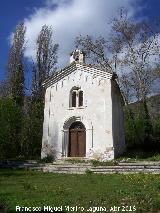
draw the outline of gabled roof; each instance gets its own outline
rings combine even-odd
[[[108,69],[104,69],[97,66],[85,64],[83,63],[73,62],[68,66],[61,70],[56,72],[50,77],[43,82],[43,86],[47,88],[48,87],[51,85],[52,85],[62,79],[67,76],[73,72],[77,70],[80,70],[89,73],[93,74],[95,77],[99,76],[103,78],[111,79],[114,74]]]

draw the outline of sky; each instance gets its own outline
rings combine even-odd
[[[147,19],[152,20],[156,16],[160,16],[160,0],[1,0],[0,13],[0,21],[1,25],[0,32],[0,80],[6,79],[6,68],[9,50],[11,45],[11,36],[15,29],[17,24],[23,21],[27,27],[26,36],[27,44],[26,42],[25,58],[29,60],[34,59],[35,53],[35,40],[41,28],[44,24],[51,25],[53,28],[53,42],[59,44],[58,60],[60,69],[61,68],[69,64],[69,53],[75,49],[74,42],[76,36],[81,35],[105,36],[109,34],[110,27],[109,23],[111,19],[117,12],[118,8],[123,7],[127,9],[129,16],[135,19]]]

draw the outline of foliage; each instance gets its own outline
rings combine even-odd
[[[158,141],[159,141],[160,144],[160,116],[158,116],[154,119],[153,128],[153,132],[155,136],[155,140]]]
[[[136,212],[158,212],[160,209],[160,196],[159,192],[160,188],[160,176],[155,174],[141,174],[143,173],[135,174],[113,174],[105,175],[101,174],[81,175],[74,175],[46,173],[21,170],[0,170],[0,196],[3,202],[7,204],[7,212],[15,212],[15,205],[24,206],[41,206],[39,207],[48,206],[63,206],[63,212],[71,212],[64,209],[65,206],[82,206],[86,209],[90,207],[102,206],[109,209],[113,206],[134,206],[136,207]],[[76,211],[80,213],[80,210]]]
[[[28,109],[27,113],[23,114],[22,113],[21,109],[15,102],[12,98],[7,98],[3,99],[0,99],[0,127],[1,125],[0,132],[0,158],[13,158],[20,157],[26,159],[31,159],[31,158],[35,159],[40,158],[41,148],[42,133],[43,117],[43,106],[44,105],[39,102],[33,104],[29,102],[28,105]],[[21,131],[18,130],[21,129]]]
[[[91,162],[93,166],[113,166],[118,165],[118,162],[115,160],[103,162],[101,162],[97,160],[93,160],[89,161]]]
[[[1,125],[0,132],[0,158],[9,158],[14,157],[21,154],[19,145],[21,144],[17,143],[17,138],[21,138],[21,136],[19,132],[17,134],[17,129],[19,129],[19,125],[20,125],[22,121],[22,117],[21,110],[16,104],[11,97],[7,99],[0,99],[0,127]]]
[[[113,73],[119,73],[119,83],[125,99],[126,105],[132,101],[136,101],[145,100],[146,97],[153,92],[153,85],[158,76],[155,71],[155,67],[158,65],[159,61],[154,59],[159,56],[159,42],[158,35],[153,22],[149,23],[146,21],[135,21],[130,18],[125,10],[121,8],[119,12],[115,15],[110,23],[111,30],[110,37],[101,37],[95,38],[91,35],[83,36],[78,36],[75,42],[77,47],[81,48],[87,55],[87,56],[91,62],[100,66]]]
[[[152,86],[157,76],[154,75],[154,71],[153,67],[159,63],[155,60],[155,56],[159,56],[159,43],[157,31],[155,29],[154,23],[149,23],[146,21],[142,21],[136,22],[129,18],[125,10],[120,10],[120,13],[113,19],[112,26],[112,33],[113,39],[117,42],[121,44],[121,48],[118,53],[123,55],[120,59],[120,64],[130,72],[124,74],[128,77],[128,81],[131,86],[130,91],[133,95],[132,98],[136,99],[136,101],[144,100],[148,94],[151,94],[152,90]],[[121,80],[122,86],[124,86],[123,77]],[[123,91],[125,95],[125,90],[123,90]],[[125,99],[128,99],[127,95]],[[152,56],[152,61],[151,59]]]
[[[89,61],[113,73],[119,73],[119,78],[118,80],[123,97],[126,105],[125,110],[125,136],[128,148],[133,147],[141,148],[147,150],[153,149],[160,151],[159,131],[157,127],[159,126],[159,119],[152,118],[149,111],[147,97],[154,93],[154,85],[159,79],[159,60],[153,60],[159,57],[159,41],[155,23],[154,22],[150,23],[144,20],[134,21],[128,15],[125,9],[120,8],[119,12],[115,15],[110,23],[111,31],[110,37],[101,37],[95,38],[91,35],[77,37],[75,42],[77,47],[81,48],[86,54]],[[136,112],[130,106],[130,102],[137,102]],[[156,83],[158,89],[160,84]],[[158,112],[158,118],[160,115]]]
[[[4,98],[8,96],[9,94],[8,95],[9,91],[8,84],[7,80],[0,80],[0,98]]]
[[[44,92],[43,82],[50,76],[51,76],[56,69],[58,44],[54,45],[52,40],[53,32],[52,28],[46,25],[44,25],[41,30],[38,36],[36,43],[36,61],[33,66],[32,87],[31,100],[29,104],[29,108],[28,113],[24,122],[24,136],[25,134],[24,141],[24,149],[28,150],[27,156],[29,156],[40,157],[41,153],[41,147],[43,130],[44,98]]]
[[[25,88],[24,70],[23,57],[24,50],[25,36],[26,29],[23,23],[20,23],[17,27],[13,35],[13,42],[9,52],[8,71],[8,78],[6,82],[2,91],[4,91],[4,88],[7,88],[7,93],[3,93],[2,99],[0,100],[1,104],[0,113],[1,118],[0,120],[1,124],[0,141],[1,157],[5,158],[14,157],[17,155],[22,155],[22,128],[24,104]]]
[[[15,103],[21,107],[23,107],[25,89],[24,70],[24,65],[23,58],[24,52],[25,36],[26,28],[24,24],[22,23],[16,27],[13,38],[13,43],[11,47],[9,55],[8,68],[8,73],[9,83],[10,93]]]
[[[22,108],[23,108],[24,100],[24,71],[22,65],[18,65],[16,69],[14,74],[14,78],[12,78],[11,94],[12,97],[16,104],[20,106]]]
[[[85,174],[89,176],[93,174],[93,171],[89,170],[91,169],[86,169]]]
[[[40,163],[51,163],[55,160],[54,156],[50,155],[48,155],[42,159],[39,160]]]
[[[128,149],[133,149],[137,148],[137,150],[140,149],[144,151],[151,151],[160,152],[160,137],[159,139],[160,133],[159,129],[160,121],[160,114],[155,112],[158,110],[158,104],[157,100],[159,96],[155,96],[154,98],[149,98],[144,102],[139,102],[129,105],[125,107],[125,134],[126,142]]]
[[[8,78],[5,83],[1,84],[0,91],[0,127],[1,125],[0,134],[0,158],[25,158],[29,159],[34,158],[40,158],[41,152],[41,145],[43,129],[43,121],[44,99],[44,89],[42,85],[43,81],[51,75],[56,70],[57,56],[58,45],[56,43],[54,46],[52,39],[53,33],[51,27],[44,25],[41,30],[39,34],[36,42],[37,48],[37,54],[36,61],[34,64],[33,70],[31,94],[30,93],[28,97],[25,93],[26,90],[25,85],[25,71],[24,60],[25,38],[26,29],[25,25],[22,23],[17,26],[15,31],[13,34],[13,40],[11,48],[9,54],[8,67]]]
[[[32,95],[34,99],[44,99],[44,89],[42,83],[55,72],[57,68],[56,66],[57,62],[57,58],[58,44],[53,44],[53,39],[52,41],[53,33],[53,28],[46,25],[45,25],[43,26],[42,26],[41,30],[37,38],[36,43],[36,61],[34,64],[33,68],[32,85]]]
[[[36,158],[40,158],[41,149],[41,145],[43,128],[43,103],[36,101],[38,102],[30,102],[29,105],[29,109],[28,113],[23,121],[24,122],[23,131],[23,149],[24,155],[28,158],[32,158],[30,157]]]
[[[4,212],[5,213],[7,209],[8,204],[6,203],[8,202],[4,201],[4,199],[0,197],[0,212]]]
[[[131,149],[129,150],[120,157],[116,159],[118,163],[119,162],[133,162],[146,161],[144,162],[149,161],[160,161],[160,154],[155,152],[156,151],[148,152],[150,151],[145,151],[141,149],[142,150],[135,149]]]

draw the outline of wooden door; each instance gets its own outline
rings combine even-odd
[[[84,157],[86,152],[86,148],[85,137],[86,133],[85,135],[85,130],[84,129],[80,131],[77,131],[77,137],[78,151],[78,156],[80,157]]]
[[[86,134],[85,129],[76,128],[72,129],[72,127],[69,132],[69,149],[68,156],[71,157],[85,157],[86,151]]]

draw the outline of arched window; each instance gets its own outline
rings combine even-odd
[[[70,92],[70,96],[69,105],[71,107],[79,107],[83,106],[83,91],[78,87],[73,87]]]

